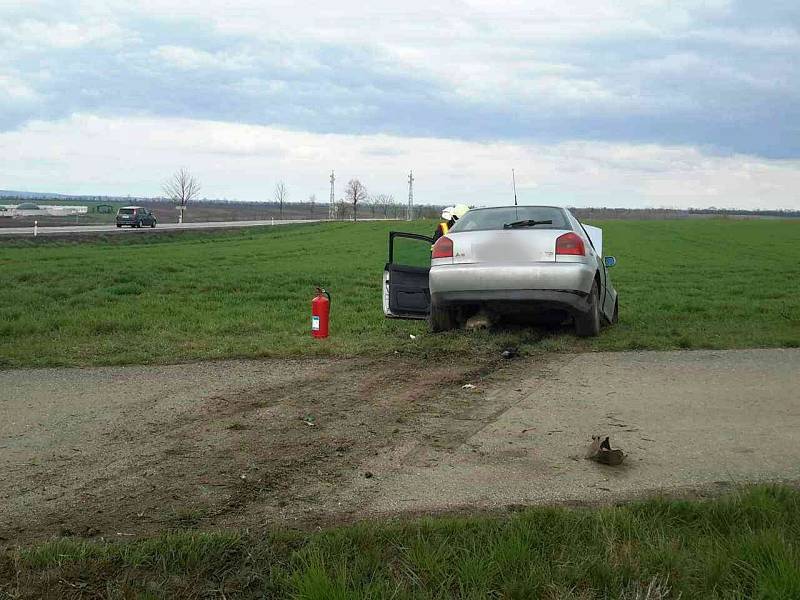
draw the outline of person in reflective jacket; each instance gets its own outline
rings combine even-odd
[[[433,237],[433,243],[444,235],[446,235],[458,219],[462,218],[469,210],[468,205],[460,204],[453,207],[448,207],[443,210],[442,215],[442,221],[438,224]]]
[[[454,207],[448,207],[443,210],[441,216],[442,220],[437,226],[433,236],[433,244],[441,237],[446,234],[455,222],[453,215]]]

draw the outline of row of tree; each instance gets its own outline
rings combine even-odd
[[[397,218],[407,210],[403,205],[396,202],[393,195],[381,193],[372,195],[368,193],[366,186],[358,179],[351,179],[346,185],[343,197],[336,201],[334,207],[334,218],[341,219],[350,219],[357,220],[359,207],[367,206],[373,218],[379,216]],[[288,192],[285,183],[281,181],[276,184],[273,194],[274,201],[278,204],[281,218],[283,216],[283,207],[288,198]],[[312,194],[307,201],[312,214],[317,203],[316,195]]]
[[[403,204],[396,202],[393,195],[383,193],[369,194],[365,185],[357,178],[349,181],[345,187],[344,194],[334,205],[334,219],[351,219],[357,221],[359,207],[367,207],[372,217],[399,218],[406,216],[407,207]],[[186,169],[182,168],[173,175],[162,187],[167,198],[173,201],[180,209],[180,222],[182,222],[186,206],[199,195],[200,187],[199,180]],[[281,219],[284,215],[284,206],[290,196],[285,182],[281,181],[274,186],[273,199],[278,206]],[[434,207],[415,207],[415,214],[411,217],[437,217],[439,208]],[[307,201],[312,215],[318,200],[313,193]]]

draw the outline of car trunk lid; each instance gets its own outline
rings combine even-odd
[[[555,262],[555,240],[567,231],[563,229],[548,229],[529,227],[516,229],[461,232],[454,232],[447,235],[453,240],[453,264],[479,264],[484,263],[507,264],[525,264],[533,262]]]

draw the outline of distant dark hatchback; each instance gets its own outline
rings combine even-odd
[[[152,228],[156,227],[157,220],[151,211],[142,207],[133,207],[123,207],[118,210],[116,217],[116,226],[119,228],[125,225],[138,228],[148,226]]]

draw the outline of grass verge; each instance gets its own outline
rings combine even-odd
[[[711,219],[674,221],[610,221],[602,223],[607,254],[616,255],[620,262],[611,275],[620,293],[620,323],[592,341],[577,340],[569,330],[549,331],[525,329],[428,335],[423,322],[384,320],[381,309],[381,274],[387,253],[387,232],[392,229],[431,233],[434,222],[393,223],[375,222],[302,225],[229,232],[112,236],[92,242],[30,241],[0,243],[0,367],[161,363],[237,357],[340,356],[400,352],[434,356],[439,352],[484,353],[513,343],[526,351],[774,347],[800,347],[800,221]],[[332,291],[332,338],[321,342],[309,338],[310,301],[318,283]]]
[[[726,497],[705,501],[652,500],[611,508],[589,509],[533,508],[501,517],[430,518],[400,523],[366,523],[313,534],[284,532],[267,535],[224,533],[174,532],[156,538],[125,543],[61,539],[35,547],[8,551],[0,556],[0,593],[15,598],[161,597],[182,598],[218,597],[235,598],[288,597],[313,599],[388,598],[653,598],[800,598],[800,493],[791,488],[768,486],[745,489]]]

